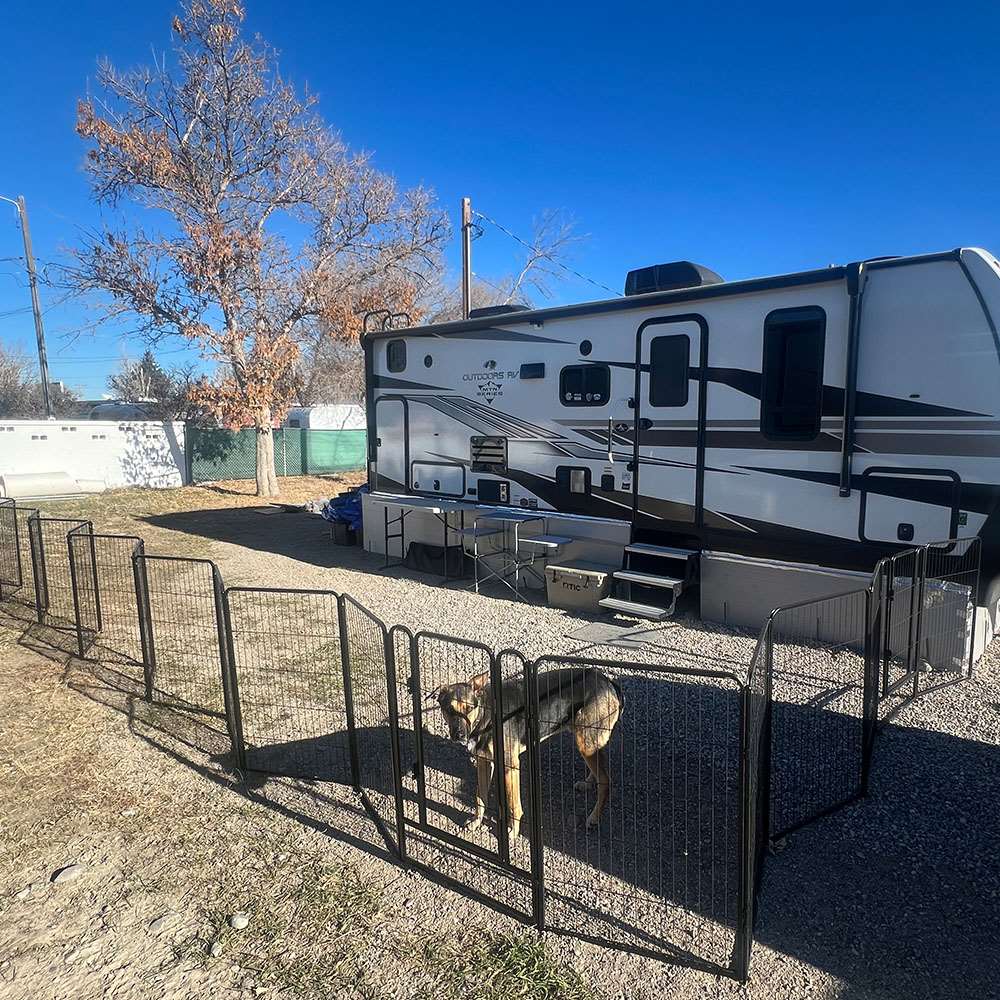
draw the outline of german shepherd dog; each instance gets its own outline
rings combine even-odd
[[[624,705],[620,686],[594,667],[556,669],[538,673],[539,739],[544,740],[562,731],[574,732],[576,746],[588,769],[587,779],[574,785],[579,792],[596,786],[597,800],[587,819],[587,829],[597,825],[611,792],[606,749]],[[462,742],[476,761],[477,773],[476,813],[464,826],[472,831],[480,827],[485,816],[494,767],[494,719],[496,710],[488,672],[465,681],[436,688],[426,699],[436,700],[447,724],[450,740]],[[528,737],[522,681],[510,680],[503,682],[502,695],[505,785],[508,810],[507,825],[513,838],[518,836],[523,813],[520,792],[520,755],[526,750]]]

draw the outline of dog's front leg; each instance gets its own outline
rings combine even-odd
[[[486,812],[493,772],[493,762],[487,755],[478,755],[477,760],[477,774],[476,811],[474,815],[465,825],[466,830],[476,830],[481,826]]]
[[[520,776],[519,763],[514,763],[506,768],[505,778],[507,803],[509,812],[507,824],[510,832],[511,839],[516,839],[519,835],[521,821],[523,814],[521,799]]]

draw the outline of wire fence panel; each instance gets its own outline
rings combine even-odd
[[[758,897],[770,838],[770,783],[772,690],[771,655],[772,627],[770,621],[765,626],[751,661],[746,687],[743,692],[743,764],[741,781],[743,794],[743,818],[741,832],[741,866],[740,909],[734,953],[734,973],[738,979],[746,980],[749,970]]]
[[[910,694],[910,682],[917,666],[915,652],[919,599],[919,577],[922,559],[920,549],[910,549],[883,560],[880,564],[884,584],[883,599],[885,603],[881,658],[882,662],[881,695],[886,711],[890,706],[887,700],[893,696]]]
[[[141,679],[148,659],[143,631],[141,588],[139,582],[139,566],[135,557],[142,553],[143,543],[137,536],[95,534],[91,535],[69,535],[69,554],[76,591],[76,610],[80,654],[115,666]]]
[[[204,713],[208,716],[222,718],[226,708],[221,676],[223,626],[221,600],[221,584],[216,567],[208,560],[142,554],[136,558],[148,601],[149,653],[153,696],[156,700]]]
[[[39,621],[56,628],[76,628],[76,614],[69,555],[69,533],[91,535],[94,529],[89,521],[63,518],[37,517],[29,520],[29,531],[34,552],[34,565],[36,576],[36,592],[40,597],[40,602],[36,600],[39,612]]]
[[[731,972],[736,949],[741,877],[741,682],[726,673],[650,667],[638,664],[546,657],[535,662],[534,698],[539,738],[540,814],[544,855],[545,923],[594,941],[720,972]]]
[[[34,512],[27,520],[30,556],[32,567],[32,574],[34,586],[34,605],[39,623],[44,621],[49,602],[47,590],[43,536],[39,512]]]
[[[867,693],[866,689],[870,594],[864,589],[776,610],[771,617],[773,695],[771,769],[771,834],[777,837],[860,796],[865,755]]]
[[[385,837],[399,855],[406,854],[403,839],[403,814],[398,714],[399,691],[394,660],[390,652],[388,632],[381,622],[351,597],[342,597],[342,615],[354,717],[354,736],[359,782],[366,805],[378,822]]]
[[[0,600],[12,595],[22,587],[22,578],[18,528],[17,507],[12,499],[2,499],[0,503]]]
[[[878,716],[919,691],[922,676],[962,677],[974,658],[981,540],[952,540],[897,553],[880,561],[868,588],[776,610],[764,627],[744,678],[701,662],[681,667],[551,656],[533,662],[511,649],[496,653],[480,643],[384,624],[355,600],[329,591],[224,588],[217,568],[208,560],[146,555],[138,536],[96,535],[89,520],[41,517],[35,510],[0,500],[0,596],[35,605],[39,622],[74,630],[80,654],[135,675],[149,699],[167,703],[195,724],[227,729],[240,768],[353,785],[392,851],[514,916],[530,911],[539,929],[550,925],[590,941],[746,979],[767,843],[865,794]]]
[[[15,505],[15,513],[17,532],[17,539],[21,581],[20,586],[12,592],[9,588],[5,590],[5,599],[12,599],[28,607],[36,608],[36,593],[34,569],[34,561],[32,555],[32,533],[29,523],[31,519],[40,516],[37,509]]]
[[[981,554],[981,538],[951,540],[926,546],[922,576],[923,582],[916,656],[919,670],[932,673],[956,674],[971,673]]]
[[[95,536],[91,533],[87,534],[71,531],[67,536],[68,555],[78,646],[78,655],[83,659],[101,629],[101,614],[100,591],[97,578],[96,563],[96,553],[93,540]]]
[[[247,768],[267,773],[356,785],[348,730],[352,724],[349,688],[345,690],[338,594],[332,592],[231,588],[226,593],[227,618],[231,639],[231,658],[238,691],[240,717]]]
[[[522,682],[504,686],[491,650],[481,644],[432,633],[420,633],[414,637],[410,685],[414,717],[416,798],[419,826],[448,841],[494,859],[509,862],[510,833],[499,817],[508,815],[503,806],[503,770],[498,764],[504,750],[495,740],[498,721],[507,707],[504,701],[517,698]],[[491,797],[496,795],[496,823],[486,819]]]

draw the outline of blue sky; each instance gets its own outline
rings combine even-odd
[[[633,266],[684,258],[707,264],[731,280],[875,256],[979,244],[1000,250],[1000,123],[995,68],[1000,9],[991,4],[775,4],[758,11],[746,4],[430,4],[341,4],[308,0],[248,0],[248,25],[280,49],[283,73],[319,93],[322,112],[353,146],[374,151],[377,164],[406,184],[431,185],[454,218],[461,195],[515,232],[529,235],[534,214],[564,208],[590,237],[574,257],[576,269],[616,289]],[[98,219],[80,166],[84,147],[73,131],[76,99],[85,92],[99,55],[126,66],[150,61],[150,50],[168,48],[174,3],[151,0],[128,5],[59,0],[44,7],[20,3],[6,8],[0,81],[5,123],[0,194],[27,197],[37,257],[44,265]],[[122,357],[137,357],[144,346],[113,331],[71,337],[91,318],[82,303],[57,305],[55,291],[42,287],[52,376],[97,396]],[[34,337],[19,257],[21,248],[13,210],[0,205],[0,343],[33,351]],[[489,229],[474,246],[475,269],[487,275],[508,272],[517,264],[518,247]],[[557,288],[557,302],[605,297],[576,279]],[[188,356],[181,344],[163,343],[164,362]],[[448,257],[457,268],[457,240]]]

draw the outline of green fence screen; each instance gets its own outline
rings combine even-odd
[[[320,475],[364,468],[367,460],[366,432],[362,430],[322,430],[291,428],[279,428],[274,431],[275,467],[278,476]],[[251,429],[238,431],[199,428],[189,425],[186,429],[186,447],[189,481],[193,483],[233,479],[254,479],[256,474],[256,448],[255,431]]]

